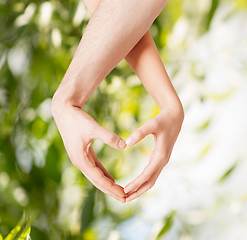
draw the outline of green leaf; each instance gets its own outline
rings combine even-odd
[[[22,227],[18,225],[13,229],[12,229],[10,233],[9,233],[5,239],[6,240],[14,240],[19,232],[20,232],[21,228]]]
[[[163,222],[164,220],[164,225],[160,231],[156,239],[157,240],[159,239],[167,233],[171,228],[173,224],[175,215],[175,213],[177,212],[173,211],[167,216],[166,215],[164,219]]]
[[[238,164],[238,159],[223,175],[219,178],[218,182],[221,182],[226,180],[235,169]]]
[[[217,8],[219,4],[219,0],[211,0],[211,7],[206,19],[206,29],[207,31],[210,27],[211,22],[215,14]]]
[[[26,240],[28,234],[30,234],[31,227],[29,226],[31,225],[30,218],[29,214],[26,214],[26,212],[24,212],[22,217],[17,224],[6,237],[4,240]]]
[[[25,231],[21,234],[20,238],[17,239],[19,240],[30,240],[31,239],[30,236],[31,227],[29,227],[25,230],[27,231]]]
[[[93,220],[94,218],[94,214],[95,198],[96,188],[93,186],[91,190],[89,191],[88,195],[84,201],[83,204],[81,216],[81,225],[80,232],[83,233]]]
[[[202,131],[206,129],[210,124],[211,123],[211,119],[206,120],[203,124],[202,124],[196,128],[196,131]]]
[[[209,96],[205,96],[212,99],[213,100],[219,102],[217,101],[222,101],[232,96],[234,92],[235,94],[236,90],[237,89],[232,88],[234,89],[231,89],[230,91],[220,94],[213,93],[208,95]]]
[[[206,144],[203,148],[200,154],[199,159],[200,161],[201,159],[202,158],[211,150],[211,149],[213,145],[212,141],[211,143]]]

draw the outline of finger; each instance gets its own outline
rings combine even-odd
[[[85,162],[84,160],[80,167],[80,168],[85,175],[91,179],[94,185],[102,191],[112,196],[117,196],[121,198],[124,198],[124,192],[122,187],[107,177],[106,177],[102,171],[96,164],[92,159],[88,159],[90,158],[90,154],[87,155],[85,151],[84,154]]]
[[[82,171],[82,172],[94,186],[103,192],[122,202],[125,202],[125,197],[121,197],[111,192],[100,185],[86,173]],[[121,186],[120,187],[121,189]]]
[[[83,173],[94,186],[103,192],[118,200],[123,203],[124,203],[126,202],[125,197],[120,197],[115,194],[113,194],[107,190],[101,187],[102,186],[97,186],[99,185],[84,172]]]
[[[133,145],[137,143],[141,140],[146,136],[149,134],[151,134],[155,128],[156,124],[156,121],[154,119],[150,119],[143,125],[137,129],[133,132],[131,134],[126,140],[126,144],[130,146]]]
[[[153,187],[158,177],[162,170],[162,168],[160,169],[158,169],[153,175],[150,180],[146,182],[142,185],[134,192],[126,196],[126,202],[132,201],[133,200],[137,198]]]
[[[89,150],[92,156],[95,161],[96,165],[102,170],[105,175],[106,176],[115,182],[115,180],[112,176],[105,168],[101,162],[97,157],[94,151],[91,146],[90,146]]]
[[[162,148],[162,144],[159,142],[157,142],[157,144],[155,147],[154,151],[153,151],[149,162],[145,167],[139,176],[138,176],[131,182],[124,187],[124,190],[125,194],[132,192],[133,192],[137,189],[144,183],[150,179],[155,171],[159,168],[160,168],[164,160],[162,156],[163,156],[162,152],[164,151]]]
[[[99,125],[96,131],[97,131],[95,138],[97,138],[101,140],[113,148],[118,149],[124,149],[126,146],[126,144],[124,140],[114,133],[105,128],[100,125]]]

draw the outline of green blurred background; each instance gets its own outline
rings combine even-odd
[[[247,4],[246,0],[176,0],[170,1],[150,29],[163,61],[185,109],[185,120],[168,165],[163,170],[154,187],[136,200],[123,204],[95,188],[80,171],[71,164],[50,111],[51,99],[67,69],[90,17],[83,1],[69,0],[32,1],[0,0],[0,233],[4,238],[14,229],[7,239],[25,239],[31,227],[31,239],[36,240],[42,239],[131,240],[177,239],[181,240],[228,239],[241,240],[246,239],[247,229],[247,151],[246,147],[247,139]],[[125,139],[132,131],[140,126],[146,121],[159,113],[157,106],[124,59],[102,82],[86,103],[84,110],[94,117],[96,121]],[[122,187],[139,174],[148,161],[154,146],[154,139],[149,135],[134,147],[130,147],[123,151],[112,149],[97,139],[92,143],[97,156]]]

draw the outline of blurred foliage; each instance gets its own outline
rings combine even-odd
[[[162,238],[171,228],[173,224],[175,215],[176,213],[177,212],[173,211],[171,213],[166,216],[165,217],[163,221],[163,226],[161,230],[160,230],[156,239],[158,240]]]
[[[222,175],[218,181],[218,182],[222,182],[226,180],[236,168],[238,165],[239,161],[237,159],[236,162]]]
[[[0,0],[0,136],[0,232],[5,239],[23,239],[31,229],[31,238],[36,240],[55,239],[100,239],[95,224],[109,218],[112,226],[107,228],[104,239],[108,238],[110,231],[138,212],[140,208],[128,206],[120,214],[119,209],[114,209],[110,200],[90,183],[70,162],[55,124],[50,112],[50,101],[68,67],[77,46],[89,19],[89,15],[83,1],[70,0],[33,1],[8,0]],[[157,114],[157,106],[151,101],[146,91],[135,76],[125,61],[121,61],[117,67],[109,74],[86,103],[84,109],[101,124],[122,137],[126,137],[136,128],[142,124],[151,116]],[[165,46],[170,33],[178,19],[184,15],[190,16],[191,22],[197,22],[196,37],[210,29],[210,24],[221,1],[217,0],[208,1],[208,8],[201,12],[187,6],[193,2],[184,0],[175,0],[169,2],[163,12],[154,22],[150,30],[153,36],[159,51],[163,51],[162,56],[165,61],[173,61]],[[93,141],[97,155],[115,179],[120,179],[134,168],[136,163],[129,163],[125,167],[125,154]],[[164,224],[157,239],[166,234],[172,226],[175,215],[171,213],[164,217]],[[149,98],[150,106],[150,111],[144,112],[139,104]],[[30,220],[25,219],[18,223],[18,219],[23,216],[23,212],[30,212]],[[246,8],[246,0],[236,0],[237,7]],[[209,119],[197,129],[204,130],[211,124]],[[235,167],[235,164],[221,179],[226,178]],[[137,148],[131,152],[132,156],[139,153],[141,149]]]
[[[30,223],[30,216],[28,214],[24,213],[22,217],[15,227],[11,231],[4,239],[5,240],[16,240],[14,239],[23,240],[27,240],[31,239],[30,236],[30,232],[31,228]],[[2,236],[3,235],[0,235],[0,239],[3,239]]]

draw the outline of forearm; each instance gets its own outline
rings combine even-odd
[[[178,96],[172,84],[166,71],[163,63],[159,55],[157,48],[153,39],[149,31],[148,30],[141,39],[133,48],[128,54],[125,59],[144,85],[144,86],[155,101],[160,109],[161,109],[168,105],[175,107],[180,111],[182,111],[182,106]],[[85,0],[86,5],[91,16],[92,16],[100,1],[101,0]]]
[[[130,52],[125,59],[136,74],[155,101],[160,109],[169,106],[177,107],[180,112],[182,107],[182,106],[178,96],[174,88],[166,71],[163,63],[161,59],[154,41],[149,31],[148,31],[138,43]]]
[[[53,102],[61,101],[74,106],[82,107],[84,103],[93,92],[99,84],[112,69],[127,55],[149,28],[155,19],[160,13],[166,4],[166,0],[159,0],[149,1],[137,0],[127,1],[117,0],[113,1],[107,0],[102,0],[90,20],[70,65],[62,81],[53,98]]]

